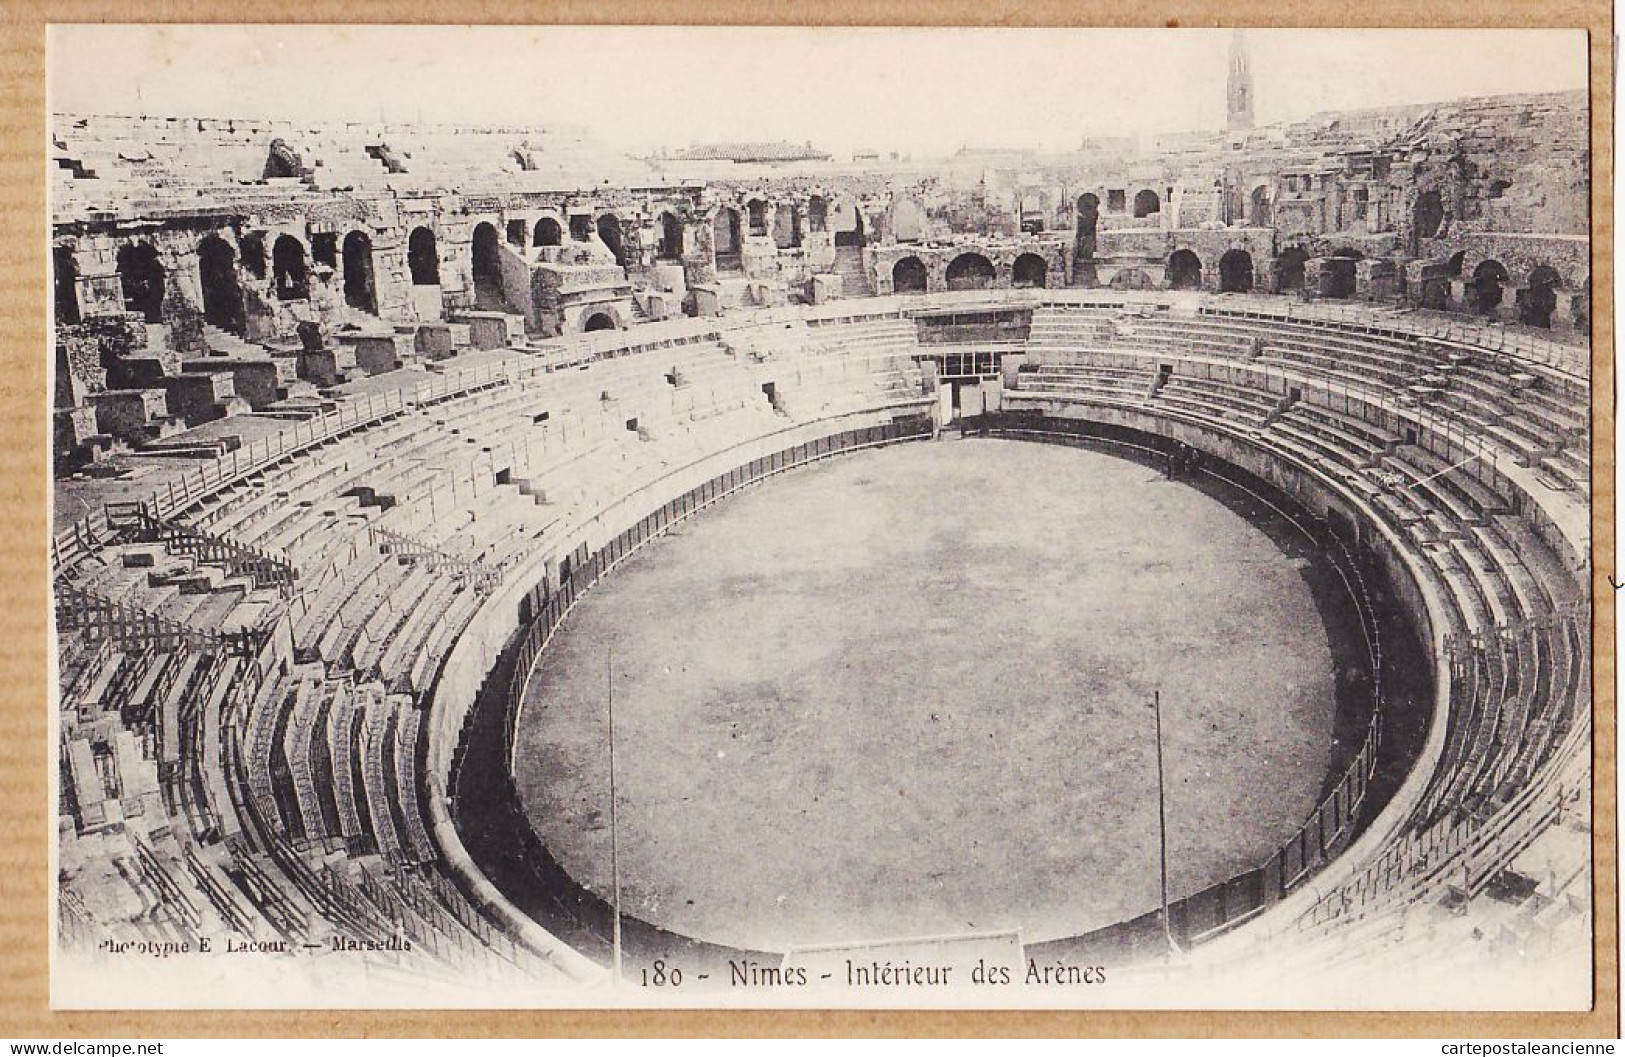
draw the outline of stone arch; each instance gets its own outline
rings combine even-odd
[[[1319,294],[1324,297],[1334,299],[1350,299],[1356,295],[1358,262],[1363,259],[1363,254],[1356,250],[1340,249],[1321,262]]]
[[[1539,328],[1551,328],[1552,317],[1558,303],[1558,291],[1563,284],[1557,270],[1545,265],[1539,265],[1531,270],[1524,289],[1518,294],[1518,318],[1520,323]]]
[[[238,250],[239,259],[242,269],[258,281],[266,278],[269,259],[265,244],[265,232],[255,231],[239,239]]]
[[[1268,184],[1260,184],[1252,189],[1249,195],[1247,206],[1247,219],[1249,227],[1266,228],[1273,225],[1273,205]]]
[[[583,332],[589,332],[610,331],[618,329],[615,319],[608,311],[599,311],[592,313],[585,318],[583,325]]]
[[[537,220],[533,228],[532,247],[555,247],[563,244],[563,227],[555,217],[545,216]]]
[[[1077,229],[1076,242],[1079,257],[1091,257],[1095,254],[1100,204],[1098,196],[1092,193],[1084,193],[1077,201]]]
[[[751,236],[764,236],[768,235],[767,214],[767,204],[763,199],[754,197],[748,201],[746,206],[748,230]]]
[[[674,213],[668,211],[661,214],[661,230],[657,251],[657,259],[672,262],[680,261],[685,251],[684,227],[681,221]]]
[[[1414,236],[1417,241],[1432,239],[1438,235],[1444,219],[1444,209],[1440,193],[1436,190],[1428,190],[1419,195],[1413,208],[1413,228]]]
[[[246,328],[244,299],[237,271],[237,253],[225,239],[215,233],[202,239],[198,248],[199,281],[205,322],[234,334],[242,335]]]
[[[1048,262],[1042,257],[1033,253],[1022,253],[1014,261],[1012,267],[1012,286],[1016,288],[1041,288],[1047,285]]]
[[[488,221],[482,221],[474,228],[471,244],[471,274],[475,309],[499,311],[506,307],[505,287],[503,281],[500,239],[496,226]]]
[[[713,250],[716,269],[720,271],[741,271],[743,266],[741,220],[739,211],[731,207],[722,207],[713,218]]]
[[[1140,190],[1135,196],[1132,205],[1132,216],[1137,220],[1161,213],[1161,198],[1154,190],[1148,188]]]
[[[305,247],[300,240],[290,234],[282,234],[277,237],[272,246],[272,272],[274,294],[280,300],[309,300],[309,276]]]
[[[52,251],[52,264],[55,318],[59,324],[78,324],[81,320],[77,288],[79,272],[73,247],[68,245],[56,245]]]
[[[821,233],[826,231],[828,224],[828,202],[822,195],[812,195],[808,201],[808,228],[811,233]]]
[[[1153,288],[1154,284],[1149,274],[1138,268],[1124,268],[1118,270],[1112,277],[1108,284],[1109,288],[1117,290],[1148,290]]]
[[[1222,255],[1218,263],[1220,286],[1220,292],[1248,293],[1252,291],[1254,286],[1254,262],[1250,253],[1242,249],[1231,249]]]
[[[345,303],[350,307],[366,313],[376,315],[378,311],[372,245],[370,236],[362,230],[351,230],[344,238],[341,249],[342,272]]]
[[[1093,286],[1097,281],[1097,273],[1093,258],[1096,252],[1100,202],[1098,196],[1092,193],[1085,193],[1078,198],[1076,204],[1076,229],[1073,254],[1073,281],[1075,285]]]
[[[1278,253],[1274,265],[1274,289],[1278,294],[1303,289],[1305,282],[1306,265],[1309,258],[1307,252],[1299,247],[1290,247]]]
[[[1505,287],[1510,277],[1505,267],[1498,261],[1491,259],[1482,262],[1475,268],[1468,294],[1469,305],[1473,313],[1493,317],[1497,315],[1504,298]]]
[[[926,266],[919,257],[910,255],[896,261],[892,269],[893,291],[898,294],[909,293],[925,293],[928,288],[928,274]]]
[[[412,284],[416,286],[440,286],[438,250],[436,237],[432,229],[420,225],[411,231],[408,242],[408,261]]]
[[[149,241],[122,245],[117,253],[116,268],[121,281],[126,311],[141,314],[147,323],[163,322],[163,304],[167,278],[156,248]]]
[[[660,215],[660,243],[655,248],[655,260],[682,260],[682,222],[676,214],[667,212]]]
[[[947,289],[955,290],[986,289],[994,285],[995,269],[989,259],[979,253],[967,252],[957,256],[946,266],[945,279]]]
[[[1025,234],[1041,234],[1045,229],[1045,222],[1047,213],[1045,196],[1041,191],[1020,196],[1016,204],[1017,210],[1018,229]]]
[[[622,233],[620,218],[611,211],[599,215],[595,221],[595,228],[599,238],[609,250],[618,265],[624,268],[627,260]]]
[[[1433,310],[1448,310],[1451,293],[1450,277],[1447,264],[1433,263],[1423,265],[1418,276],[1416,299],[1417,303],[1421,308]]]
[[[1202,285],[1202,262],[1195,252],[1188,249],[1175,250],[1169,257],[1166,266],[1166,282],[1171,289],[1180,290],[1200,289]]]

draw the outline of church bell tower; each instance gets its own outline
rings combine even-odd
[[[1248,51],[1243,31],[1238,29],[1233,32],[1229,50],[1227,94],[1227,129],[1233,132],[1251,129],[1254,124],[1254,90]]]

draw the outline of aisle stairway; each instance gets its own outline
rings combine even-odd
[[[864,297],[873,295],[863,263],[863,249],[854,247],[836,247],[833,272],[843,278],[843,297]]]

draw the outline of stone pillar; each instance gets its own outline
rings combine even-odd
[[[1574,330],[1574,319],[1571,296],[1567,291],[1558,288],[1555,292],[1555,304],[1551,314],[1551,325],[1552,329]]]
[[[1321,292],[1321,276],[1323,263],[1327,258],[1315,257],[1307,260],[1304,265],[1303,278],[1303,288],[1318,296]]]

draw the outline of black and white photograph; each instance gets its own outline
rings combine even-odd
[[[46,32],[50,455],[51,712],[51,1002],[56,1009],[913,1009],[1586,1010],[1593,1004],[1592,169],[1589,40],[1584,30],[57,24]]]

